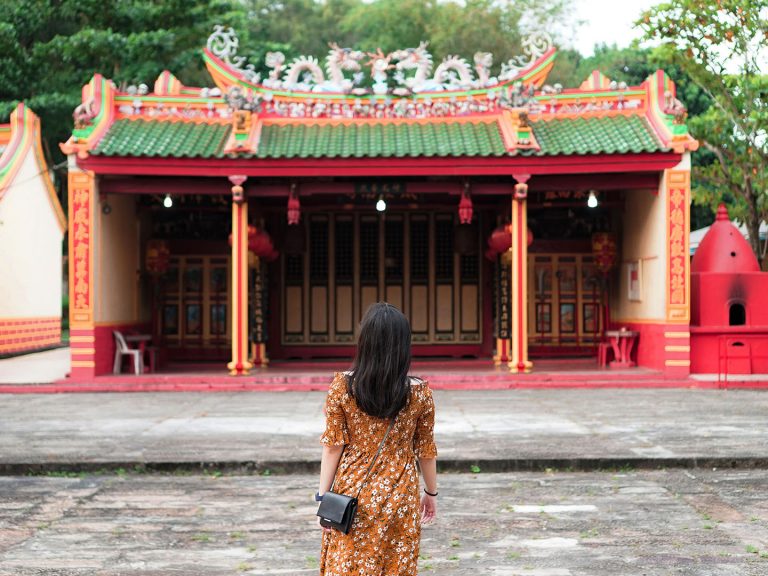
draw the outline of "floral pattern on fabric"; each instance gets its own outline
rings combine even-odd
[[[412,379],[408,402],[398,415],[381,452],[359,497],[357,516],[347,536],[335,530],[323,533],[320,567],[320,576],[413,576],[417,574],[420,534],[420,506],[417,457],[429,458],[438,456],[434,440],[434,403],[428,383]],[[361,410],[347,391],[347,376],[338,372],[330,387],[326,403],[326,429],[320,440],[325,445],[346,445],[336,473],[333,490],[338,493],[355,496],[389,426],[389,420],[372,417]]]

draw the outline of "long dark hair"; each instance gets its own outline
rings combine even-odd
[[[369,306],[361,322],[356,354],[348,381],[348,390],[362,410],[371,416],[388,419],[395,417],[407,403],[410,387],[408,376],[411,358],[411,332],[408,319],[395,307],[383,301]]]

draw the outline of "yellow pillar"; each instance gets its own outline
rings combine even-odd
[[[247,375],[252,367],[248,357],[248,209],[242,185],[246,181],[246,176],[229,176],[232,183],[232,251],[231,266],[232,272],[231,291],[232,297],[231,314],[232,344],[232,361],[227,365],[231,375]]]
[[[96,209],[98,210],[97,184],[93,173],[71,166],[68,173],[68,219],[69,241],[69,322],[70,326],[71,378],[91,378],[99,373],[96,365],[97,349],[104,350],[111,344],[112,334],[104,337],[97,343],[94,317],[95,285],[94,267],[96,263],[94,246]],[[111,369],[112,354],[107,352],[100,355],[105,359],[103,364]],[[102,367],[101,372],[108,371]]]
[[[511,341],[510,360],[508,365],[511,372],[520,373],[530,372],[533,366],[528,357],[527,310],[527,205],[528,175],[514,177],[517,181],[514,191],[510,226],[512,239],[510,250],[511,272],[510,288],[511,328],[510,332]]]

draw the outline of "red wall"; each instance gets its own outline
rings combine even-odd
[[[81,350],[85,353],[73,352],[71,357],[73,362],[69,377],[73,379],[84,378],[91,378],[95,376],[112,373],[115,350],[113,331],[149,333],[150,329],[148,325],[140,323],[130,324],[99,325],[92,329],[72,329],[70,335],[72,339],[70,346],[71,351]],[[87,364],[79,366],[74,363],[82,363]]]

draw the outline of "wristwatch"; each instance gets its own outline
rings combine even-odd
[[[323,496],[318,493],[320,492],[316,492],[314,496],[315,501],[318,502],[322,502],[323,498]]]

